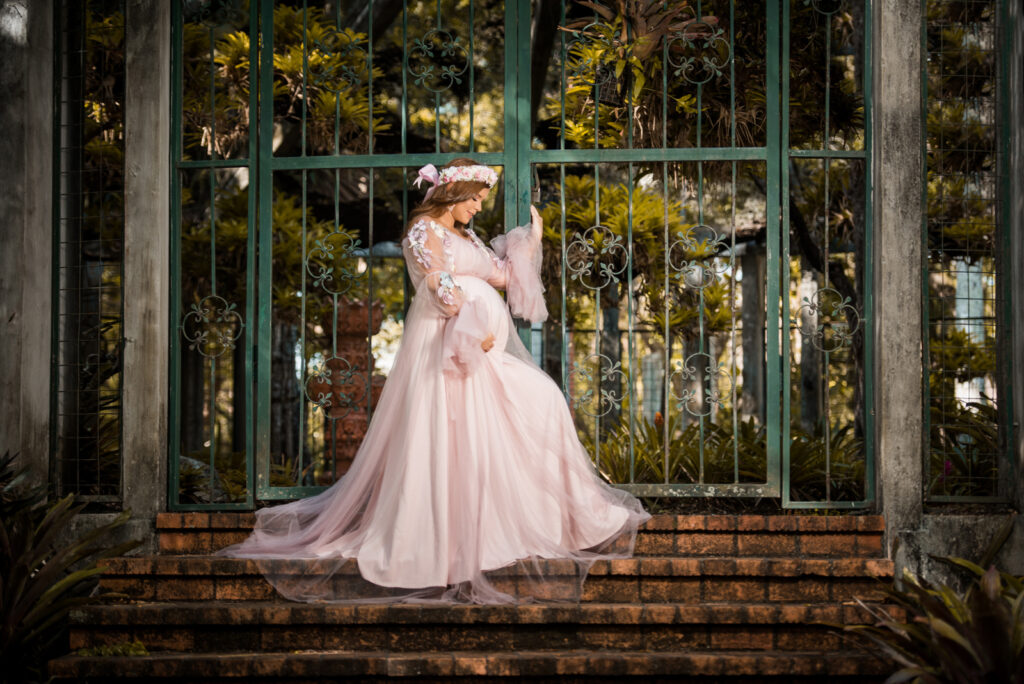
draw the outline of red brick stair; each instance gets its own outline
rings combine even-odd
[[[51,663],[51,672],[63,680],[200,682],[231,681],[287,682],[401,678],[413,681],[641,681],[881,681],[889,670],[882,663],[852,647],[827,626],[863,621],[853,597],[877,602],[879,588],[892,579],[892,563],[880,557],[883,522],[878,516],[655,516],[639,534],[635,558],[595,563],[577,601],[509,606],[291,603],[277,596],[252,561],[208,556],[215,549],[242,539],[251,527],[251,514],[163,514],[158,520],[162,556],[112,559],[102,588],[124,595],[121,600],[77,610],[72,616],[71,648],[76,650],[140,640],[151,654],[143,657],[67,656]],[[565,571],[566,582],[549,586],[550,598],[574,598],[573,564],[546,560],[549,572]],[[516,572],[506,571],[494,580],[505,590],[518,591]],[[353,563],[342,572],[340,582],[360,582]],[[285,563],[282,571],[303,571],[303,563]]]

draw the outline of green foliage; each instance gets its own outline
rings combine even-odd
[[[41,488],[23,488],[27,469],[14,467],[14,458],[7,454],[0,461],[0,490],[3,494],[3,515],[0,519],[0,661],[4,662],[2,682],[44,681],[44,667],[47,659],[57,654],[66,619],[72,609],[95,601],[93,594],[104,567],[98,564],[102,560],[124,554],[139,543],[132,541],[110,546],[108,539],[110,534],[129,520],[130,512],[123,512],[111,521],[86,532],[68,534],[72,522],[85,506],[75,505],[71,495],[46,506]]]
[[[971,402],[964,404],[953,397],[941,399],[934,399],[930,407],[929,483],[928,490],[930,494],[953,496],[991,496],[999,475],[1000,446],[998,409],[990,404]]]
[[[659,412],[653,423],[641,417],[636,418],[631,436],[628,418],[606,433],[598,444],[587,429],[578,430],[581,440],[592,457],[599,453],[596,463],[603,477],[614,484],[627,482],[689,484],[703,482],[712,484],[765,482],[767,430],[754,419],[738,420],[735,427],[728,421],[692,423],[681,429],[666,428]],[[863,499],[864,467],[863,442],[854,438],[848,426],[832,433],[827,446],[823,436],[809,434],[794,426],[790,430],[790,489],[793,500],[815,501],[820,500],[845,501]],[[633,477],[630,472],[630,450],[633,454]],[[670,437],[665,447],[666,432]]]
[[[766,52],[764,5],[759,3],[733,3],[735,34],[729,42],[727,8],[688,1],[623,0],[577,1],[595,14],[566,24],[568,52],[565,65],[566,81],[563,107],[562,92],[548,95],[547,110],[566,125],[565,140],[579,147],[602,147],[624,147],[630,135],[634,147],[661,147],[664,140],[668,147],[691,147],[700,144],[707,147],[729,147],[735,126],[736,145],[764,145],[767,122],[765,82]],[[793,3],[790,32],[799,38],[801,48],[791,52],[790,77],[791,140],[799,148],[822,136],[824,118],[825,64],[830,74],[830,134],[849,144],[862,138],[864,110],[857,69],[852,67],[849,50],[857,47],[862,35],[863,17],[842,10],[829,17],[832,34],[832,60],[826,58],[824,32],[818,27],[823,17],[808,3]],[[705,12],[720,11],[721,16],[697,16],[698,7]]]
[[[845,630],[858,636],[896,662],[901,667],[886,681],[928,684],[997,682],[1009,684],[1024,684],[1024,578],[998,572],[993,566],[987,570],[964,559],[950,558],[950,562],[969,571],[974,578],[966,592],[960,593],[946,585],[931,583],[906,571],[901,588],[894,587],[883,591],[889,601],[906,611],[906,621],[897,619],[882,608],[858,602],[872,617],[874,624],[850,625]]]

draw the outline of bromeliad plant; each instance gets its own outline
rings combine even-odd
[[[3,664],[0,682],[26,682],[43,681],[46,660],[56,654],[67,616],[72,609],[96,600],[93,594],[104,568],[97,563],[105,559],[123,554],[138,545],[136,540],[110,546],[108,541],[110,533],[130,519],[130,512],[123,512],[112,521],[83,534],[67,536],[67,531],[76,515],[83,510],[84,505],[75,505],[72,494],[46,507],[44,487],[26,487],[27,468],[14,463],[16,457],[6,453],[0,460],[0,610],[0,660]]]
[[[857,601],[875,619],[872,625],[852,625],[844,628],[880,649],[901,667],[886,682],[917,682],[923,684],[963,683],[967,684],[997,682],[1008,684],[1024,684],[1024,578],[982,567],[964,559],[948,558],[946,560],[969,571],[974,579],[962,595],[946,585],[930,583],[908,572],[903,575],[903,587],[885,590],[888,599],[906,612],[906,621],[898,620],[883,609]]]

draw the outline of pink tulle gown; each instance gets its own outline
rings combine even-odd
[[[493,241],[494,252],[473,234],[469,240],[424,217],[411,226],[402,247],[416,292],[407,316],[401,346],[365,438],[348,473],[321,495],[257,511],[255,531],[244,543],[220,551],[224,555],[256,559],[270,582],[288,599],[313,601],[433,599],[476,602],[510,602],[534,597],[574,599],[591,560],[631,555],[637,527],[649,517],[634,497],[601,481],[578,438],[567,404],[557,385],[531,361],[516,333],[509,312],[535,322],[547,317],[539,271],[540,245],[529,226],[519,227]],[[480,344],[489,334],[495,337],[494,347],[485,353]],[[507,290],[507,303],[494,288]]]

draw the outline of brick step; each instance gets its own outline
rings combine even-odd
[[[815,516],[801,515],[655,515],[638,533],[635,555],[646,556],[682,555],[687,556],[881,557],[884,519],[876,515]],[[157,518],[160,552],[173,555],[208,554],[245,539],[253,525],[253,513],[161,513]]]
[[[140,640],[151,651],[210,652],[325,650],[419,652],[578,649],[614,649],[645,652],[739,649],[751,651],[839,651],[845,643],[828,625],[862,623],[867,616],[856,603],[830,604],[709,603],[698,605],[674,604],[558,604],[502,606],[449,606],[433,604],[351,605],[262,602],[195,602],[185,603],[119,604],[92,606],[71,613],[70,644],[73,650]],[[896,617],[897,607],[885,606]]]
[[[578,597],[583,602],[605,602],[626,603],[649,602],[842,602],[857,597],[874,600],[882,582],[892,581],[893,562],[882,559],[858,558],[835,559],[701,558],[648,557],[595,562]],[[129,599],[151,601],[261,601],[279,598],[252,560],[196,556],[118,557],[107,561],[108,571],[102,575],[101,589],[122,594]],[[543,599],[577,599],[577,583],[574,563],[563,560],[539,561],[546,575],[563,579],[544,582],[542,593],[512,567],[489,574],[496,587],[513,594],[528,594]],[[348,561],[331,581],[335,583],[338,597],[359,598],[372,586],[360,578],[355,561]],[[309,575],[316,573],[307,561],[287,561],[274,564],[275,573]]]
[[[721,681],[744,682],[845,681],[856,682],[881,681],[893,668],[867,654],[812,651],[783,653],[767,653],[726,651],[691,653],[642,653],[607,650],[566,650],[554,651],[416,653],[360,652],[343,651],[211,654],[168,653],[126,657],[92,657],[66,656],[50,663],[50,672],[61,680],[90,678],[95,681],[122,681],[126,680],[192,682],[252,681],[265,682],[322,682],[357,677],[362,681],[382,681],[393,678],[440,682],[463,676],[466,681],[596,682],[601,681]]]

